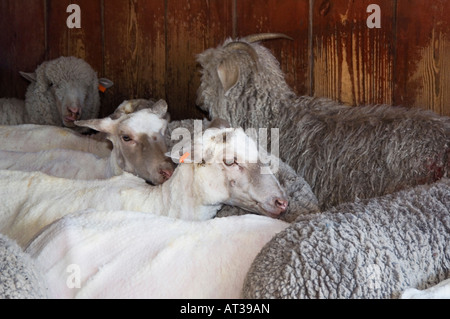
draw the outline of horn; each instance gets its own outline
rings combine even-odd
[[[258,63],[259,60],[258,55],[255,50],[249,43],[238,41],[233,41],[235,42],[231,42],[224,47],[224,49],[229,50],[242,50],[248,53],[254,62],[255,62],[256,68],[258,68],[259,62]]]
[[[242,39],[250,43],[259,42],[259,41],[275,39],[284,39],[293,40],[293,38],[281,33],[262,33],[258,34],[254,34],[247,36],[244,38]]]

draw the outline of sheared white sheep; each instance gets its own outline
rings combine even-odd
[[[27,73],[21,72],[21,75],[31,82],[27,90],[25,101],[14,99],[0,99],[0,124],[7,125],[30,124],[40,124],[62,126],[76,129],[74,122],[78,120],[97,118],[100,110],[99,81],[96,73],[87,62],[81,59],[73,57],[61,57],[54,60],[45,62],[38,66],[34,73]],[[109,89],[113,84],[109,79],[100,79],[102,86]]]
[[[415,288],[409,288],[404,291],[401,296],[402,299],[450,299],[450,278],[432,287],[424,290],[413,289]]]
[[[90,180],[95,179],[104,179],[121,174],[125,171],[136,175],[155,185],[160,184],[169,179],[174,169],[173,161],[166,156],[167,148],[163,138],[168,123],[165,118],[167,111],[167,105],[164,100],[160,100],[151,107],[135,112],[133,106],[141,100],[124,101],[113,114],[114,120],[110,117],[85,121],[76,121],[77,125],[92,127],[103,133],[107,133],[107,138],[113,143],[113,149],[108,158],[99,158],[93,154],[89,153],[64,149],[55,149],[38,152],[20,152],[0,151],[0,169],[27,171],[40,171],[53,176],[74,179]],[[132,113],[123,112],[122,110],[132,108]]]
[[[206,221],[188,221],[135,212],[121,211],[85,211],[66,216],[48,227],[31,242],[26,251],[43,270],[50,298],[234,298],[240,298],[245,276],[254,258],[265,244],[277,233],[288,227],[288,223],[263,216],[249,215],[218,218]],[[75,279],[75,270],[80,277]]]
[[[36,152],[53,149],[67,149],[91,153],[101,157],[110,157],[112,148],[111,142],[106,139],[106,134],[102,133],[87,135],[83,135],[70,129],[55,126],[27,124],[21,125],[12,125],[0,126],[0,150],[23,152]],[[150,108],[156,103],[152,100],[136,99],[121,104],[110,117],[116,120],[123,115],[138,111],[145,108]],[[167,112],[165,119],[168,121],[170,117]]]
[[[96,180],[88,181],[57,178],[38,172],[0,171],[0,200],[2,207],[0,214],[0,231],[16,241],[23,247],[34,235],[52,222],[70,213],[89,208],[100,210],[121,210],[146,212],[189,220],[205,220],[214,217],[223,204],[238,206],[249,211],[276,217],[286,211],[288,203],[284,191],[273,174],[261,174],[262,165],[258,162],[259,156],[255,142],[248,137],[242,129],[214,129],[215,131],[195,141],[194,150],[202,149],[201,155],[194,155],[200,157],[201,163],[194,163],[188,159],[177,167],[172,177],[162,185],[151,187],[141,179],[127,173],[105,180]],[[236,156],[228,158],[230,154]]]
[[[61,148],[91,153],[103,158],[110,156],[112,148],[111,142],[98,134],[88,135],[83,135],[68,128],[47,125],[25,124],[20,125],[8,125],[0,126],[0,150],[20,152],[37,152],[41,151]]]
[[[435,181],[448,174],[450,147],[450,119],[425,110],[400,107],[376,106],[348,107],[327,99],[296,95],[288,85],[277,61],[268,49],[255,42],[268,38],[282,36],[270,34],[251,36],[237,40],[228,39],[215,49],[208,49],[197,57],[202,69],[202,75],[197,104],[213,118],[224,118],[234,127],[252,128],[279,128],[280,157],[295,169],[311,186],[323,210],[340,203],[379,196],[412,186]]]

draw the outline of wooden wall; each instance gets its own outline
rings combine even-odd
[[[103,77],[109,77],[116,85],[102,96],[102,115],[108,115],[124,99],[150,97],[167,99],[173,119],[190,118],[204,116],[195,105],[196,91],[199,84],[199,70],[195,60],[196,55],[210,47],[215,47],[228,37],[244,36],[255,32],[282,32],[294,38],[294,41],[279,40],[265,43],[274,53],[286,74],[288,82],[298,94],[325,96],[353,105],[377,103],[423,107],[450,116],[450,0],[444,0],[162,0],[0,0],[0,96],[23,97],[28,83],[18,75],[18,71],[32,71],[42,61],[65,55],[74,55],[85,59]],[[81,6],[81,29],[68,29],[66,8],[71,2]],[[368,29],[366,21],[370,14],[366,11],[369,4],[378,4],[381,9],[381,28]]]

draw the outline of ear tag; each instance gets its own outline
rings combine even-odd
[[[100,92],[105,93],[107,89],[103,85],[99,84],[98,89]]]
[[[179,159],[179,163],[184,163],[184,162],[190,155],[190,153],[186,152],[188,153],[186,153]]]

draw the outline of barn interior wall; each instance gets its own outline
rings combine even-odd
[[[101,76],[114,80],[115,86],[102,95],[102,116],[109,115],[124,99],[139,98],[162,98],[167,100],[173,119],[200,118],[205,115],[195,106],[196,92],[201,79],[196,59],[196,55],[208,48],[215,47],[228,37],[237,37],[260,32],[282,32],[292,37],[294,41],[278,40],[264,43],[278,59],[288,82],[298,94],[325,96],[352,105],[383,103],[395,105],[416,106],[432,110],[443,115],[450,115],[450,23],[447,17],[450,13],[450,0],[257,0],[76,0],[0,0],[0,96],[24,98],[27,82],[19,76],[19,71],[31,71],[44,60],[71,55],[85,59]],[[81,28],[68,29],[66,22],[69,14],[65,11],[72,2],[81,7]],[[369,28],[367,21],[373,12],[367,9],[372,3],[380,7],[380,28]]]

